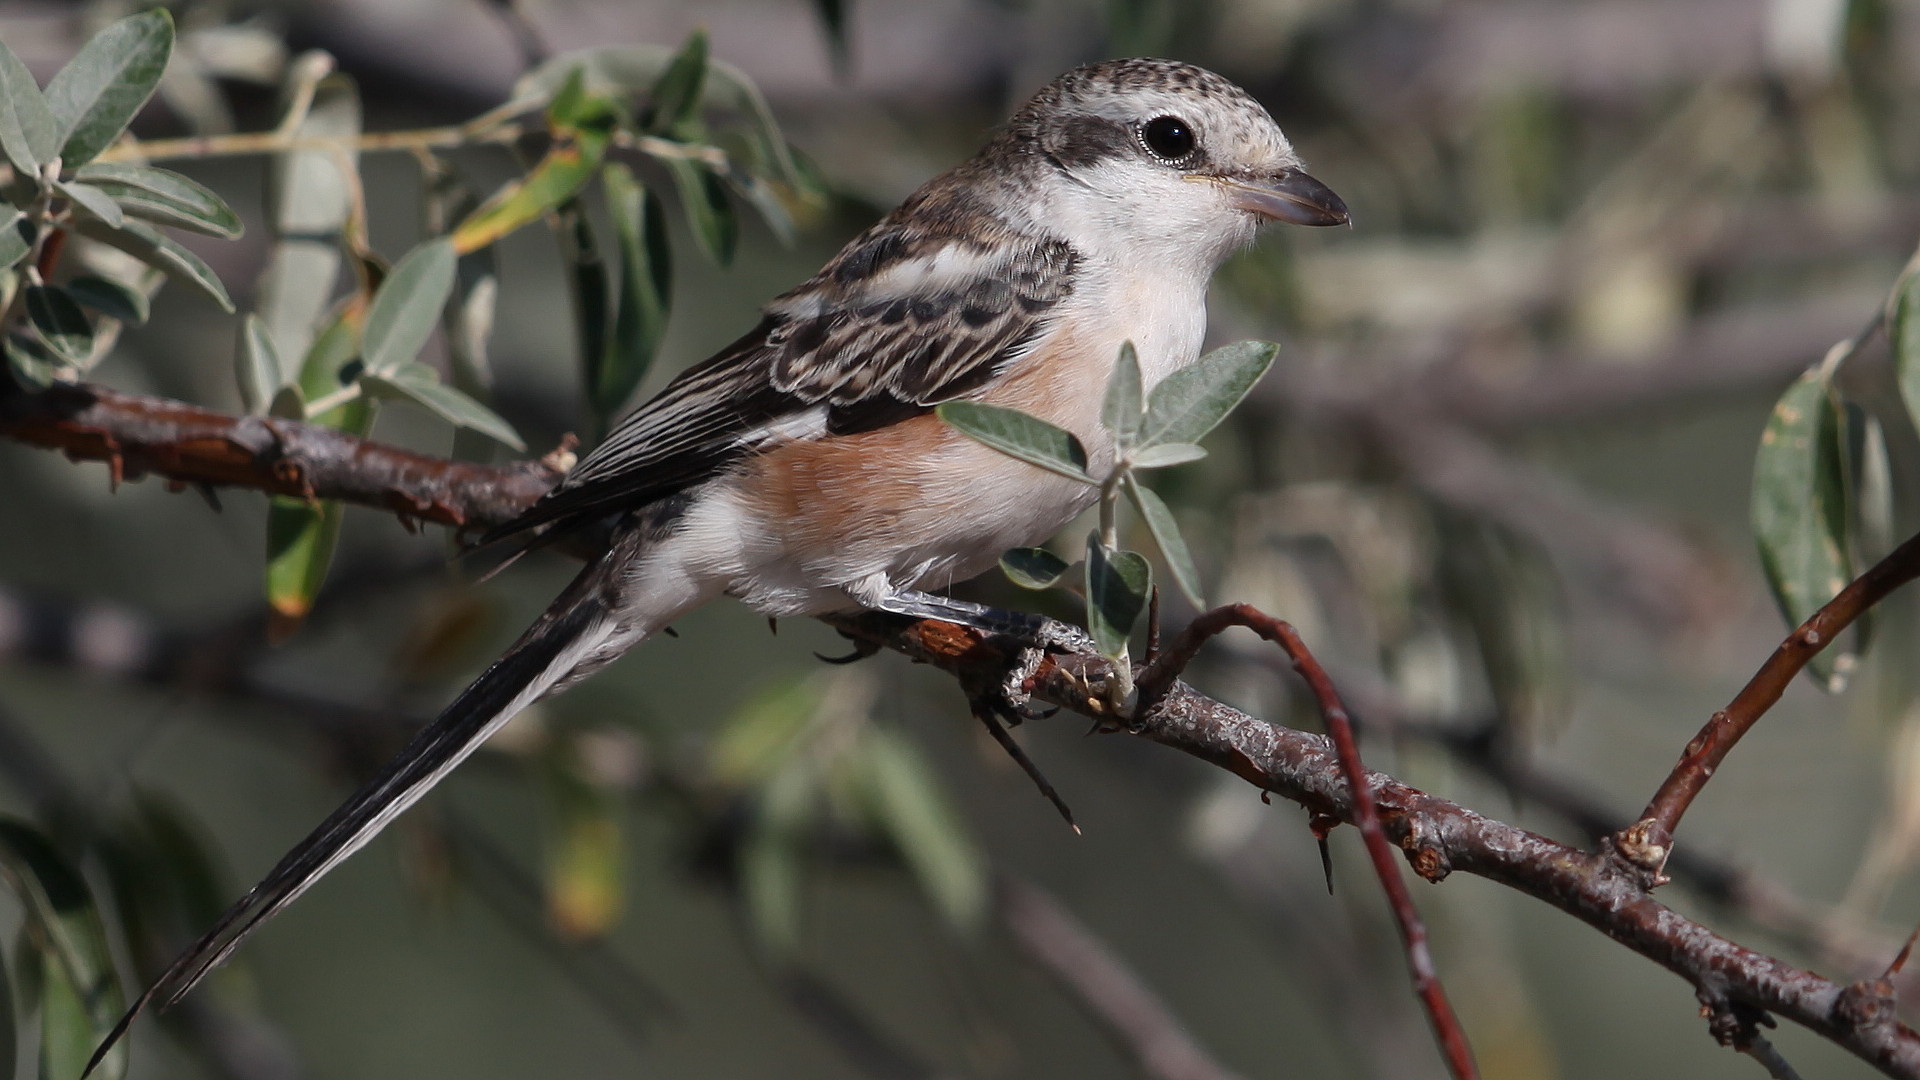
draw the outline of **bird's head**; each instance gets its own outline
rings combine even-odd
[[[1061,194],[1048,211],[1092,218],[1086,225],[1150,244],[1159,241],[1203,251],[1216,260],[1249,240],[1258,224],[1271,221],[1318,226],[1344,224],[1350,219],[1344,201],[1309,174],[1269,112],[1240,87],[1213,72],[1185,63],[1160,59],[1123,59],[1090,64],[1064,74],[1044,88],[1016,114],[1008,126],[1008,148],[1040,160],[1061,180],[1047,185]]]

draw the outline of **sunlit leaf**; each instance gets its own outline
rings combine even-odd
[[[63,167],[71,170],[89,162],[120,135],[157,87],[172,49],[175,28],[170,13],[165,8],[155,8],[117,21],[93,36],[50,81],[45,91],[46,102],[55,121]]]
[[[369,373],[389,374],[413,362],[436,328],[454,283],[456,255],[452,244],[441,237],[424,242],[412,250],[393,267],[375,294],[362,331],[362,355]]]
[[[641,121],[642,129],[652,134],[673,135],[698,114],[708,71],[709,46],[705,30],[695,30],[651,89]]]
[[[27,67],[4,43],[0,41],[0,152],[22,175],[38,174],[39,166],[54,158],[59,148],[57,124],[44,96]]]
[[[19,821],[0,820],[0,872],[24,909],[28,933],[42,959],[41,1012],[41,1073],[46,1078],[78,1077],[102,1038],[118,1020],[126,1004],[104,925],[94,899],[84,879],[38,831]],[[123,1044],[111,1051],[92,1075],[112,1080],[124,1075],[128,1060]]]
[[[1072,479],[1093,483],[1086,471],[1087,457],[1085,449],[1073,434],[1052,424],[1016,410],[975,402],[958,401],[941,404],[936,411],[941,420],[972,438],[1003,453]]]
[[[1122,344],[1116,363],[1108,381],[1103,403],[1102,423],[1113,435],[1117,447],[1123,451],[1133,445],[1138,439],[1144,419],[1144,405],[1141,373],[1135,348],[1131,340]]]
[[[737,244],[739,228],[737,217],[727,197],[727,187],[721,177],[703,163],[677,158],[666,158],[661,161],[675,182],[676,190],[687,225],[702,251],[717,264],[724,267],[730,264]]]
[[[1129,551],[1107,551],[1096,533],[1089,535],[1087,544],[1086,587],[1088,629],[1103,654],[1116,659],[1125,656],[1132,631],[1147,603],[1151,587],[1151,571],[1147,560],[1138,553]]]
[[[1205,608],[1197,567],[1170,509],[1156,493],[1129,474],[1124,485],[1126,492],[1147,526],[1180,590],[1196,608]]]
[[[1269,342],[1244,341],[1213,350],[1191,365],[1164,378],[1149,394],[1141,446],[1152,446],[1167,443],[1197,443],[1221,421],[1241,401],[1271,365],[1279,347]]]
[[[860,745],[861,762],[874,805],[874,815],[940,913],[955,930],[968,931],[978,927],[987,906],[987,869],[981,851],[946,794],[944,785],[915,747],[888,729],[875,727],[865,732]]]
[[[1153,469],[1173,466],[1199,460],[1207,456],[1207,450],[1191,443],[1163,443],[1142,448],[1127,456],[1128,465],[1136,469]]]
[[[244,228],[238,216],[216,193],[188,177],[166,169],[109,162],[97,162],[80,169],[75,178],[107,193],[130,214],[223,238],[237,238],[243,234]]]
[[[1011,548],[1001,556],[999,563],[1003,572],[1015,585],[1032,590],[1042,590],[1054,587],[1071,569],[1073,565],[1048,549],[1033,547]]]
[[[117,228],[123,223],[125,215],[122,209],[106,191],[83,183],[60,181],[55,184],[56,190],[70,201],[79,210],[99,220],[108,226]]]
[[[1802,375],[1777,402],[1763,433],[1755,462],[1752,504],[1753,526],[1769,584],[1790,625],[1798,625],[1836,595],[1853,576],[1847,532],[1849,518],[1844,495],[1844,452],[1840,409],[1829,384],[1828,366],[1821,363]],[[1832,650],[1819,655],[1809,669],[1822,681],[1832,679]]]
[[[611,99],[583,95],[584,76],[576,71],[564,85],[549,114],[556,141],[525,178],[508,183],[464,220],[452,233],[453,247],[461,253],[473,251],[548,214],[573,198],[592,177],[603,159],[618,119],[618,107]]]
[[[200,257],[145,223],[129,219],[116,229],[99,222],[81,221],[78,231],[90,238],[119,249],[183,282],[192,285],[229,313],[234,312],[234,305],[216,274]]]
[[[616,237],[620,281],[612,331],[603,348],[597,368],[589,372],[589,390],[593,406],[605,425],[632,395],[650,369],[666,327],[671,283],[671,269],[664,215],[660,201],[635,180],[630,169],[619,163],[610,163],[601,174],[611,223]]]
[[[264,411],[277,391],[286,381],[282,363],[262,321],[255,315],[250,314],[243,320],[235,353],[236,372],[243,402],[248,412],[259,413]]]
[[[24,301],[29,322],[42,341],[60,361],[76,365],[84,364],[91,354],[93,339],[93,329],[83,310],[65,290],[56,286],[27,286]]]
[[[361,376],[360,383],[366,392],[378,398],[406,400],[426,408],[454,425],[479,431],[517,450],[525,450],[524,443],[508,423],[481,403],[443,383],[434,369],[424,364],[410,363],[395,370],[376,373],[370,370]]]

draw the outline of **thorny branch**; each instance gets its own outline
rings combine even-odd
[[[1771,1013],[1801,1024],[1895,1077],[1920,1078],[1920,1036],[1895,1018],[1893,994],[1879,980],[1845,986],[1729,941],[1653,899],[1642,876],[1608,855],[1582,851],[1485,817],[1376,773],[1367,782],[1386,834],[1402,848],[1415,872],[1435,883],[1457,870],[1483,876],[1557,907],[1676,973],[1695,987],[1717,1037],[1733,1046],[1753,1046],[1754,1026]],[[120,478],[152,473],[182,484],[228,485],[336,499],[461,526],[505,520],[554,481],[555,469],[530,465],[491,467],[454,463],[290,421],[230,417],[169,401],[78,385],[34,395],[0,396],[0,436],[65,451],[73,458],[108,461]],[[1130,733],[1198,757],[1315,813],[1357,823],[1354,792],[1328,739],[1261,721],[1175,681],[1156,702],[1136,715]],[[826,619],[845,634],[966,677],[1003,673],[1017,658],[978,633],[948,624],[869,614]],[[1087,693],[1107,673],[1107,661],[1087,654],[1049,655],[1029,681],[1033,697],[1094,718],[1107,719],[1107,703]],[[1756,679],[1790,679],[1805,643],[1796,633]],[[1832,604],[1866,604],[1897,584],[1888,572],[1871,584],[1853,586]],[[1826,637],[1846,624],[1815,626]]]
[[[1437,976],[1424,927],[1394,859],[1368,784],[1348,714],[1329,676],[1291,626],[1244,603],[1214,609],[1197,617],[1139,676],[1139,709],[1144,712],[1154,709],[1206,641],[1237,625],[1249,629],[1282,648],[1309,687],[1321,712],[1351,794],[1355,818],[1399,929],[1413,982],[1453,1076],[1462,1080],[1479,1076],[1467,1038]]]

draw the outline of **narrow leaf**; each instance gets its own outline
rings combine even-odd
[[[942,420],[968,436],[996,450],[1063,476],[1090,484],[1095,482],[1087,475],[1087,457],[1085,449],[1073,434],[1043,420],[1015,410],[975,402],[957,401],[940,404],[935,411]]]
[[[978,928],[987,906],[987,872],[984,858],[933,769],[913,745],[885,728],[869,728],[861,742],[861,766],[872,798],[875,817],[941,915],[956,930],[964,932]]]
[[[235,311],[233,303],[216,274],[200,257],[145,223],[127,219],[119,228],[110,228],[99,222],[82,221],[77,230],[86,236],[119,249],[183,282],[195,287],[229,313]]]
[[[0,41],[0,152],[23,176],[37,175],[42,164],[52,160],[59,148],[57,124],[44,96],[27,67],[4,43]]]
[[[582,773],[576,739],[555,738],[546,755],[554,821],[548,845],[546,883],[549,917],[556,931],[567,940],[579,941],[604,935],[617,921],[623,904],[626,846],[616,813],[617,799]]]
[[[664,213],[660,201],[636,181],[631,170],[621,163],[608,163],[602,174],[610,220],[617,240],[620,281],[612,333],[605,345],[597,373],[590,379],[594,406],[605,426],[641,384],[651,367],[666,327],[670,300],[671,276]]]
[[[1828,364],[1812,367],[1786,391],[1775,407],[1762,436],[1755,463],[1752,502],[1753,526],[1769,583],[1789,625],[1798,625],[1838,593],[1853,576],[1846,533],[1849,516],[1845,507],[1841,415],[1828,381]],[[1818,679],[1831,682],[1833,654],[1831,650],[1821,653],[1809,668]]]
[[[1130,467],[1137,469],[1154,469],[1188,463],[1207,457],[1207,450],[1194,444],[1174,442],[1158,444],[1142,448],[1128,456],[1127,461]]]
[[[102,190],[121,203],[129,213],[230,240],[243,235],[244,227],[238,216],[216,193],[188,177],[167,169],[97,161],[78,171],[77,178]]]
[[[328,572],[337,543],[343,515],[343,505],[334,501],[316,503],[285,496],[274,496],[269,503],[267,525],[266,597],[269,607],[268,639],[277,644],[288,640],[310,612]]]
[[[601,395],[599,380],[611,328],[608,269],[584,206],[572,200],[559,211],[556,231],[568,272],[568,279],[583,378],[589,403],[596,411],[596,421],[604,432],[604,416],[597,411]]]
[[[375,397],[410,401],[428,409],[454,425],[476,430],[517,450],[525,450],[525,444],[506,421],[474,399],[442,383],[434,369],[424,364],[412,363],[390,372],[364,374],[360,381],[364,389]]]
[[[78,1077],[99,1042],[119,1018],[125,1003],[102,918],[85,880],[38,831],[18,821],[0,819],[0,874],[22,902],[29,937],[43,959],[41,1074],[49,1078]],[[127,1056],[124,1044],[112,1051],[92,1075],[115,1080],[126,1072]]]
[[[417,246],[395,265],[373,298],[362,333],[362,355],[369,373],[390,373],[413,361],[431,336],[453,287],[456,257],[453,246],[444,239],[434,239]]]
[[[1151,587],[1151,568],[1143,556],[1131,551],[1109,551],[1101,544],[1097,533],[1092,533],[1087,541],[1086,586],[1088,629],[1104,655],[1115,659],[1124,658],[1132,631],[1146,605]]]
[[[348,145],[337,151],[322,149],[291,150],[275,156],[269,165],[266,216],[277,238],[256,292],[256,309],[281,356],[290,359],[306,357],[325,313],[334,298],[342,256],[338,237],[352,210],[352,172],[357,169],[358,153]],[[303,116],[296,117],[291,132],[298,138],[350,139],[361,131],[361,105],[354,83],[343,75],[325,77],[311,87],[312,99]],[[303,93],[299,80],[311,77],[298,62],[289,68],[288,109],[297,108]]]
[[[1163,500],[1153,491],[1129,474],[1124,484],[1127,493],[1149,530],[1180,590],[1196,608],[1204,609],[1206,605],[1202,595],[1198,571],[1174,516]]]
[[[510,182],[459,225],[452,234],[454,249],[461,253],[472,252],[540,218],[575,196],[591,177],[605,153],[606,139],[597,137],[586,139],[565,139],[555,144],[524,179]]]
[[[798,950],[800,939],[800,914],[803,864],[801,847],[806,828],[812,820],[817,792],[813,770],[799,763],[790,763],[771,778],[756,802],[756,813],[740,852],[739,870],[750,923],[761,946],[777,956],[789,956]]]
[[[236,374],[243,402],[248,413],[263,413],[279,389],[287,381],[281,361],[264,324],[257,315],[250,314],[243,320],[235,353]]]
[[[1910,416],[1920,425],[1920,272],[1910,272],[1902,277],[1896,288],[1889,332],[1901,395]]]
[[[702,163],[676,158],[666,158],[661,161],[674,180],[681,207],[689,228],[703,252],[718,266],[730,265],[738,238],[738,220],[726,192],[726,185],[719,176]]]
[[[1269,342],[1245,341],[1217,349],[1161,381],[1150,394],[1140,445],[1149,446],[1165,443],[1196,443],[1213,429],[1245,396],[1271,365],[1279,347]]]
[[[99,220],[108,226],[118,228],[123,222],[125,216],[121,208],[106,191],[83,183],[61,181],[55,184],[56,190],[81,211]]]
[[[1004,574],[1017,586],[1032,590],[1042,590],[1054,587],[1071,569],[1073,565],[1048,549],[1033,547],[1011,548],[1000,557],[999,564]]]
[[[50,80],[44,95],[55,121],[63,167],[71,170],[89,162],[118,137],[156,89],[171,53],[174,37],[173,19],[165,8],[156,8],[116,21],[98,33]]]
[[[32,249],[35,234],[30,220],[20,210],[9,207],[0,207],[0,271],[8,270],[25,259]]]
[[[44,390],[54,383],[62,370],[62,365],[40,341],[20,334],[10,333],[6,335],[4,346],[9,369],[14,379],[22,386],[30,390]]]
[[[146,321],[150,312],[149,297],[140,290],[111,279],[89,275],[72,278],[65,286],[70,295],[81,304],[124,323],[137,325]]]
[[[76,366],[84,364],[92,352],[93,330],[83,310],[64,289],[54,286],[27,286],[24,299],[29,322],[42,341],[59,360]]]
[[[708,73],[709,55],[708,37],[704,30],[695,30],[650,91],[640,126],[648,133],[667,136],[676,134],[697,115]]]
[[[1135,348],[1130,340],[1121,345],[1118,358],[1107,384],[1102,413],[1102,424],[1113,434],[1117,447],[1123,451],[1133,446],[1139,436],[1144,419],[1142,377]]]

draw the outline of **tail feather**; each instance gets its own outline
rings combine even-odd
[[[178,1001],[227,958],[256,929],[374,837],[391,820],[413,804],[511,718],[567,679],[619,630],[600,592],[597,565],[589,565],[554,605],[507,652],[476,679],[375,778],[360,789],[282,859],[259,884],[224,913],[214,927],[181,954],[133,1004],[96,1051],[87,1068],[89,1074],[146,1008],[158,999],[165,1007]]]

